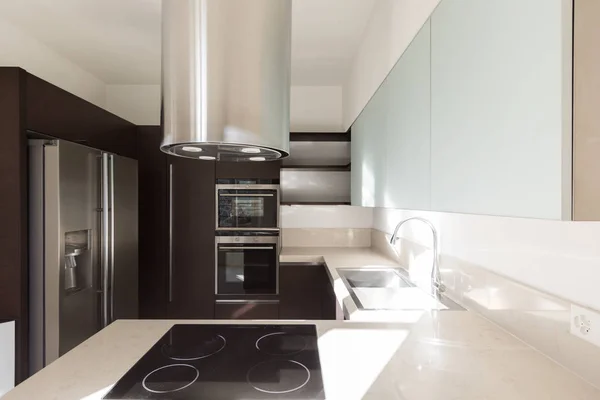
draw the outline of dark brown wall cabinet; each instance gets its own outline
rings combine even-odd
[[[28,130],[85,145],[131,158],[136,158],[136,136],[137,126],[60,88],[30,74],[27,74],[26,87],[26,122]]]
[[[280,265],[280,311],[279,315],[281,319],[335,319],[335,296],[332,297],[331,283],[329,281],[324,265],[320,264],[309,265],[305,264],[284,263]]]
[[[217,162],[216,167],[216,178],[252,178],[275,179],[279,179],[280,175],[281,161],[269,161],[267,162]]]
[[[278,319],[280,311],[279,310],[280,307],[278,301],[272,301],[268,302],[233,303],[215,303],[215,319]]]

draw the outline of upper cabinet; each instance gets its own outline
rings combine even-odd
[[[432,209],[455,212],[555,219],[570,218],[570,196],[563,200],[563,192],[569,194],[571,190],[570,175],[563,175],[564,168],[570,171],[571,112],[570,67],[571,51],[565,40],[570,39],[571,13],[564,9],[562,0],[446,0],[441,2],[431,18],[431,82],[432,96],[431,119],[431,171]],[[563,148],[568,156],[563,161]]]
[[[352,149],[352,204],[369,207],[385,207],[419,209],[429,209],[430,205],[430,23],[427,21],[358,118],[352,127],[353,144]]]
[[[386,121],[385,137],[381,144],[385,150],[385,185],[383,206],[393,208],[430,209],[430,121],[431,94],[430,77],[430,66],[431,46],[430,23],[426,22],[386,80],[385,84],[387,89],[386,97],[388,102]]]
[[[550,219],[571,219],[572,209],[572,54],[572,2],[567,0],[442,0],[353,125],[352,167],[352,204],[356,205]]]

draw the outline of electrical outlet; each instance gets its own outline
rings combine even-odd
[[[571,314],[570,333],[595,345],[600,347],[600,312],[590,310],[575,305],[571,305]]]

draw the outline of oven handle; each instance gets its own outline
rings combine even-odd
[[[243,247],[227,246],[222,246],[218,248],[219,251],[224,250],[273,250],[275,246],[275,245],[267,247],[268,246],[247,246]]]
[[[281,302],[278,300],[272,300],[252,299],[219,299],[214,301],[216,302],[214,303],[223,304],[277,304]]]
[[[275,195],[271,193],[272,194],[267,193],[265,194],[253,193],[249,193],[247,194],[219,194],[220,197],[272,197]]]

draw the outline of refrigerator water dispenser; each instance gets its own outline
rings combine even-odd
[[[74,293],[91,286],[91,270],[92,264],[91,255],[91,229],[85,230],[66,232],[65,235],[64,268],[64,288],[67,293]]]

